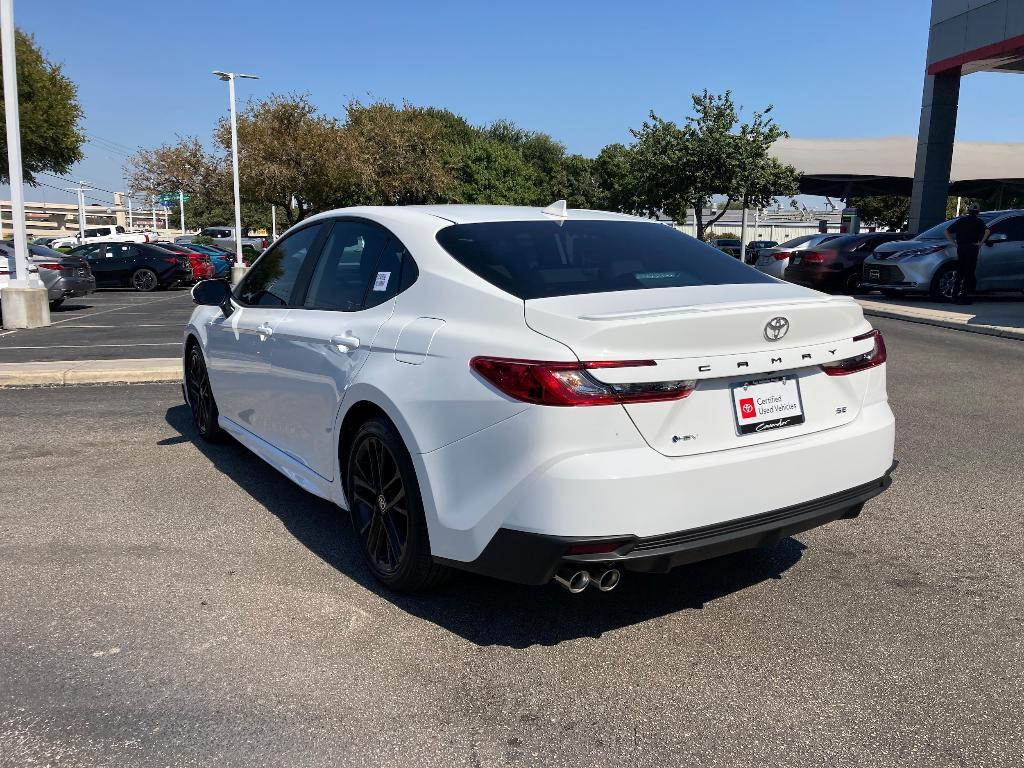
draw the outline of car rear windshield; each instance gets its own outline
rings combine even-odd
[[[496,222],[453,225],[438,232],[437,240],[457,261],[498,288],[524,300],[549,297],[655,288],[731,284],[768,283],[775,281],[728,255],[666,225],[628,221],[550,221]]]

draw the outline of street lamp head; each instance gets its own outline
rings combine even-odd
[[[213,74],[223,81],[227,81],[232,78],[232,74],[227,72],[219,71],[213,71],[212,75]]]
[[[250,74],[239,74],[235,77],[241,78],[248,79],[260,79],[259,76]]]

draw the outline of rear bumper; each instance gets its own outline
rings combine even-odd
[[[891,474],[898,462],[894,462],[889,470],[880,478],[844,491],[788,507],[707,526],[658,536],[615,538],[619,545],[610,553],[582,555],[568,554],[571,547],[602,540],[594,537],[562,537],[501,528],[478,558],[472,562],[438,561],[464,570],[519,583],[537,585],[548,583],[562,566],[571,566],[575,569],[614,567],[637,572],[664,573],[678,566],[748,549],[771,545],[787,537],[837,520],[856,517],[866,501],[884,492],[891,485]]]
[[[94,277],[62,277],[59,284],[65,298],[85,296],[96,291],[96,282]]]
[[[818,270],[795,269],[789,266],[784,273],[784,279],[789,282],[822,291],[833,290],[844,287],[847,279],[850,275],[850,271]]]

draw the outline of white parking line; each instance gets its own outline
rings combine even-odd
[[[163,342],[159,343],[112,344],[82,345],[52,345],[30,346],[8,346],[0,347],[0,352],[12,350],[62,349],[61,348],[73,349],[92,348],[116,348],[139,347],[168,346],[181,346],[182,342]]]
[[[173,296],[142,302],[136,302],[128,304],[117,305],[113,308],[103,310],[85,315],[80,315],[51,323],[51,325],[72,322],[90,317],[118,311],[127,307],[135,307],[164,302],[173,300],[179,298],[178,296]]]

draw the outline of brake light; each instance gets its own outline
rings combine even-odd
[[[57,263],[37,263],[36,266],[47,269],[54,270],[61,270],[61,266]]]
[[[470,362],[470,367],[502,392],[516,399],[535,404],[561,406],[583,406],[679,400],[685,398],[693,391],[696,382],[692,380],[678,380],[655,382],[612,384],[601,382],[588,374],[588,370],[607,368],[646,367],[657,365],[654,360],[578,362],[552,362],[490,357],[474,357]]]
[[[802,263],[809,263],[820,264],[824,263],[824,255],[822,252],[814,251],[805,251],[801,257]]]
[[[167,263],[173,264],[180,265],[181,263],[177,257],[170,256],[172,257],[165,257],[161,259]]]
[[[775,260],[782,261],[788,259],[792,253],[783,251],[781,252],[776,252],[772,254],[772,255]]]
[[[628,539],[618,539],[620,540],[597,541],[583,542],[570,546],[564,554],[568,555],[604,554],[613,552],[625,543]]]
[[[867,333],[854,337],[853,341],[859,341],[867,339],[874,339],[874,346],[871,351],[833,363],[825,364],[820,366],[827,375],[834,376],[843,376],[869,369],[885,363],[887,359],[887,350],[881,333],[877,330],[873,330]]]

